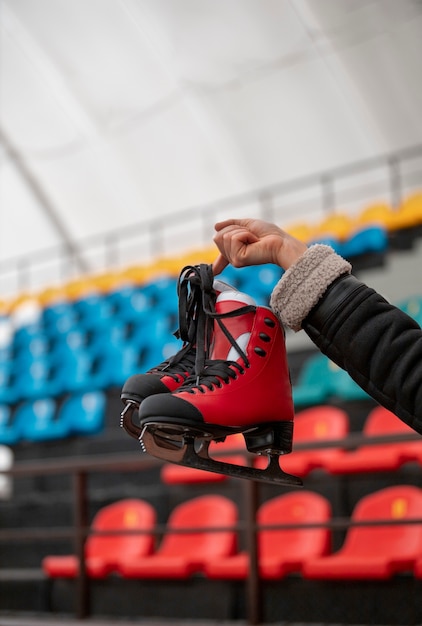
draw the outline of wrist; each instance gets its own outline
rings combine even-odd
[[[306,251],[308,249],[307,245],[300,241],[292,238],[284,240],[277,253],[277,264],[285,270],[289,269],[293,265],[295,264]]]

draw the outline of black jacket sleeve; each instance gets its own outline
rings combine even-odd
[[[323,353],[348,372],[351,376],[368,394],[418,432],[422,434],[422,331],[418,324],[406,314],[389,303],[375,291],[351,275],[343,275],[332,283],[318,303],[303,322],[302,327]]]

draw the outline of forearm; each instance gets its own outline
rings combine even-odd
[[[300,264],[292,268],[290,275],[286,274],[274,290],[271,303],[283,322],[296,330],[301,326],[322,352],[347,371],[358,384],[381,404],[393,412],[417,431],[422,433],[422,331],[412,319],[389,303],[376,292],[345,272],[341,273],[341,258],[334,254],[329,266],[337,263],[338,274],[330,283],[325,272],[319,278],[319,285],[323,292],[311,308],[307,310],[306,294],[293,288],[302,274]],[[311,291],[315,292],[317,288],[313,286]],[[291,312],[296,310],[296,318]]]

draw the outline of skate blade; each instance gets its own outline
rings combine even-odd
[[[132,437],[139,440],[142,430],[140,427],[135,425],[132,420],[132,416],[134,411],[137,407],[137,405],[129,401],[125,406],[120,416],[120,426]]]
[[[283,472],[278,463],[279,455],[269,454],[269,465],[264,469],[236,465],[212,459],[208,453],[210,440],[201,439],[197,440],[192,436],[186,434],[177,441],[173,439],[167,439],[154,431],[145,427],[139,439],[143,450],[149,454],[164,461],[225,475],[233,477],[287,486],[304,486],[300,478]]]

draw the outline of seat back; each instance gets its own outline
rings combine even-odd
[[[154,548],[154,536],[152,532],[156,523],[156,513],[152,505],[145,501],[134,499],[125,499],[103,507],[95,516],[91,526],[93,530],[101,532],[122,530],[131,531],[151,531],[144,534],[113,534],[97,536],[93,535],[88,536],[86,544],[86,558],[98,558],[113,564],[128,558],[134,558],[151,554]]]
[[[362,433],[368,437],[406,433],[415,434],[413,429],[384,407],[379,406],[372,410],[368,415],[363,428]],[[420,442],[419,440],[413,441],[396,441],[373,445],[369,444],[361,446],[360,450],[366,450],[372,448],[379,454],[386,450],[396,450],[402,462],[422,458]]]
[[[238,522],[237,509],[234,502],[223,496],[217,495],[204,495],[182,503],[172,511],[167,524],[167,529],[159,549],[159,554],[167,556],[179,556],[186,557],[193,556],[196,562],[204,562],[210,557],[229,555],[233,553],[236,547],[236,534],[235,530],[217,531],[209,530],[198,532],[202,528],[232,527]],[[187,532],[179,533],[172,530],[191,529]]]
[[[294,430],[294,438],[296,442],[312,442],[318,440],[330,440],[341,439],[347,435],[349,431],[349,419],[347,414],[344,410],[334,406],[328,405],[321,405],[313,407],[296,412]]]
[[[310,557],[324,554],[329,551],[331,539],[331,531],[327,528],[284,528],[271,530],[261,530],[259,534],[259,546],[261,558],[269,558],[280,557],[284,559],[305,560]],[[257,517],[259,525],[292,524],[307,524],[328,522],[331,518],[331,507],[327,499],[316,493],[301,490],[284,494],[267,501],[259,508]]]
[[[104,425],[106,406],[106,398],[105,393],[99,390],[96,390],[83,393],[77,393],[68,397],[64,402],[60,410],[60,418],[69,425],[69,433],[77,435],[95,434],[103,430]]]
[[[349,528],[345,541],[341,550],[343,554],[353,554],[367,557],[381,555],[403,559],[412,558],[421,553],[422,547],[422,524],[398,524],[398,520],[404,521],[422,518],[422,490],[416,487],[407,485],[400,485],[383,489],[362,498],[357,504],[352,514],[352,522],[391,520],[394,524],[359,526]]]
[[[23,403],[16,409],[15,420],[18,428],[21,432],[23,438],[32,441],[43,441],[64,438],[68,436],[69,432],[68,426],[60,417],[57,413],[57,406],[54,398],[42,398],[32,401],[27,401]]]

